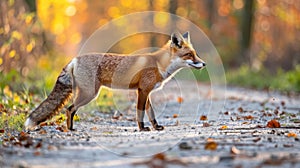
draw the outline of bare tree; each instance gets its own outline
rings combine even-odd
[[[240,54],[241,54],[239,58],[240,58],[239,61],[240,63],[244,61],[244,60],[248,60],[246,61],[251,64],[250,59],[250,49],[252,33],[254,16],[254,0],[244,0],[244,4],[245,3],[241,19],[241,41]]]

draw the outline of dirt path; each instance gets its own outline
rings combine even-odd
[[[21,135],[18,139],[5,142],[7,147],[1,147],[0,156],[0,167],[145,167],[149,166],[196,167],[200,165],[204,167],[266,167],[270,166],[287,167],[300,167],[300,101],[299,97],[293,96],[288,97],[277,93],[271,93],[235,88],[228,88],[223,100],[223,90],[216,88],[212,91],[208,85],[197,84],[198,88],[192,87],[179,88],[177,82],[170,82],[164,91],[153,95],[153,101],[158,121],[166,127],[164,131],[139,132],[134,121],[134,111],[131,107],[125,111],[120,110],[123,116],[116,116],[112,119],[113,114],[105,114],[95,111],[89,113],[89,117],[85,117],[84,110],[78,113],[84,119],[74,124],[78,131],[72,132],[63,132],[63,127],[46,126],[36,131]],[[275,118],[280,124],[281,128],[268,128],[267,123]],[[11,141],[20,141],[22,147],[13,146]],[[186,81],[183,85],[187,86],[194,85]],[[205,120],[203,115],[207,115],[209,120]],[[276,126],[276,123],[270,123],[272,127]],[[1,136],[2,141],[6,138]],[[24,147],[27,143],[28,148]]]

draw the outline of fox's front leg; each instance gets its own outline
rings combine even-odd
[[[138,91],[138,99],[136,113],[136,117],[140,131],[150,131],[150,128],[149,127],[145,127],[144,124],[144,120],[143,122],[145,112],[145,108],[148,95],[148,93],[140,89]]]
[[[152,125],[155,130],[163,130],[164,128],[163,126],[159,125],[158,124],[155,118],[155,115],[152,107],[148,97],[149,93],[139,89],[138,91],[138,95],[137,112],[137,120],[140,131],[150,131],[150,128],[144,126],[144,122],[143,121],[146,108],[147,106],[147,111],[148,117]]]
[[[149,101],[150,97],[148,97],[147,104],[146,103],[147,110],[147,114],[150,121],[154,129],[159,131],[164,129],[164,127],[158,124],[158,123],[155,118],[155,114],[150,101],[150,99]]]

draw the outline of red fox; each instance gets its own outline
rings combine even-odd
[[[158,51],[150,53],[130,55],[109,53],[95,53],[83,55],[72,59],[70,63],[64,67],[56,82],[53,90],[43,102],[30,114],[25,123],[25,129],[31,129],[40,123],[50,118],[62,109],[67,101],[73,96],[73,102],[68,108],[66,112],[67,120],[67,128],[73,131],[73,118],[77,110],[88,103],[96,97],[101,86],[122,89],[136,89],[138,97],[136,111],[136,117],[140,131],[150,131],[150,127],[145,127],[143,121],[145,110],[152,125],[155,130],[162,130],[165,128],[157,123],[149,96],[152,91],[161,86],[179,70],[186,67],[200,69],[206,66],[204,61],[200,59],[191,43],[189,32],[182,34],[176,32],[171,35],[171,39]]]

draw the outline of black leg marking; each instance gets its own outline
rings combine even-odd
[[[73,120],[75,113],[76,115],[76,109],[75,111],[74,106],[72,103],[72,105],[68,107],[68,114],[67,115],[71,118],[66,119],[69,120],[66,122],[70,122],[68,124],[68,129],[72,131],[75,131],[75,129],[73,129]]]
[[[150,128],[148,127],[144,127],[144,122],[138,122],[138,126],[141,132],[142,131],[150,131]]]
[[[164,129],[164,127],[160,125],[159,126],[156,120],[156,119],[152,120],[151,122],[154,129],[160,131]]]

